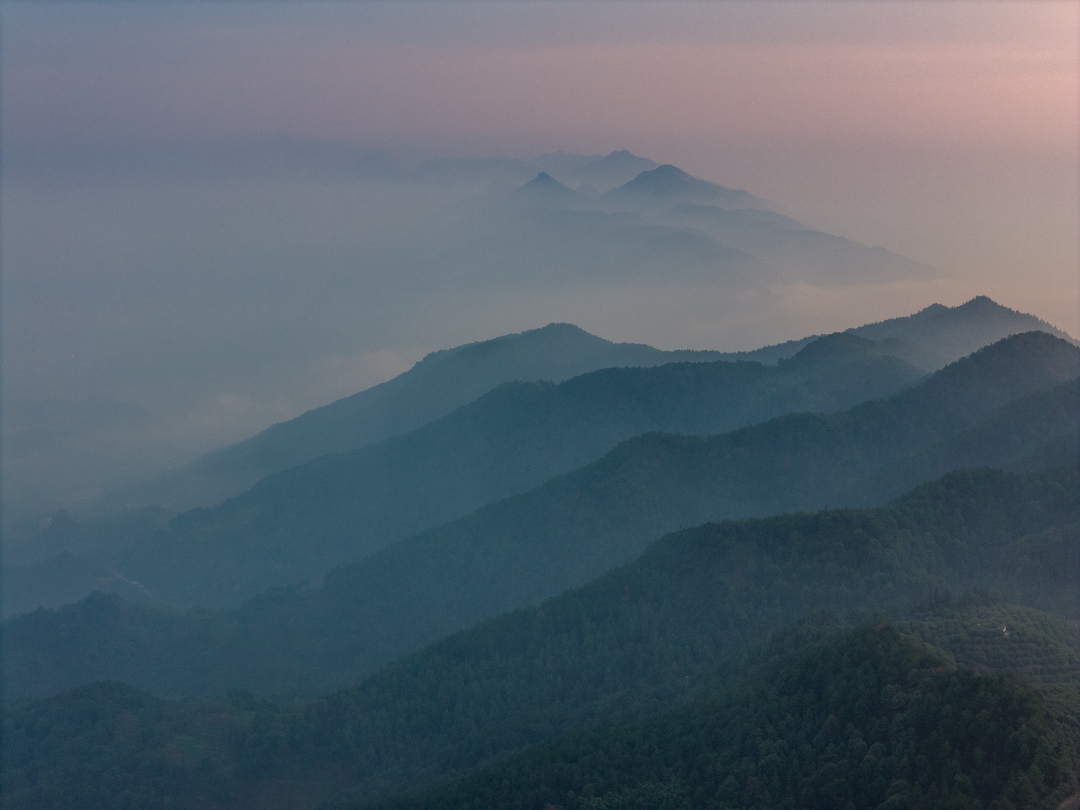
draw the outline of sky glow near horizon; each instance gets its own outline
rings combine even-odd
[[[20,175],[3,184],[5,396],[34,400],[112,398],[148,410],[148,422],[127,437],[126,450],[161,468],[398,373],[428,351],[565,319],[609,339],[647,342],[665,348],[743,349],[909,313],[934,302],[954,305],[982,293],[1080,336],[1080,203],[1078,199],[1080,3],[706,2],[702,3],[554,2],[270,3],[3,3],[0,123],[7,163],[125,146],[194,151],[264,141],[278,134],[381,150],[407,164],[441,156],[529,158],[556,150],[602,155],[620,148],[774,201],[803,223],[939,267],[944,279],[828,289],[799,285],[752,306],[720,306],[679,288],[471,292],[410,302],[374,277],[359,288],[346,280],[359,252],[394,233],[396,214],[433,204],[414,190],[382,189],[394,202],[374,207],[344,184],[255,180],[231,188],[192,178],[154,178],[106,169],[96,178]]]

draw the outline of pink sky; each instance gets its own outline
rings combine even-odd
[[[591,290],[487,291],[389,302],[379,298],[385,280],[363,275],[370,237],[391,233],[398,212],[439,205],[414,188],[359,190],[340,183],[188,178],[15,183],[9,170],[3,187],[4,393],[8,397],[81,399],[101,395],[146,407],[153,418],[123,441],[62,450],[59,468],[42,461],[41,481],[80,465],[96,481],[109,451],[118,476],[145,475],[397,374],[428,351],[564,320],[605,337],[673,348],[745,349],[913,312],[934,302],[955,305],[981,293],[1080,335],[1080,203],[1078,197],[1080,2],[529,2],[24,2],[0,1],[0,123],[8,168],[30,149],[46,155],[93,144],[201,147],[290,136],[351,142],[411,161],[440,156],[525,158],[560,149],[594,155],[624,149],[772,200],[807,225],[901,253],[944,270],[944,279],[824,289],[802,284],[780,290],[757,309],[676,284]]]
[[[956,280],[926,292],[955,302],[978,290],[1080,333],[1077,243],[1078,36],[1080,3],[996,3],[427,3],[335,3],[6,5],[5,9],[4,133],[8,143],[90,140],[199,142],[270,137],[275,133],[353,141],[406,154],[529,155],[557,149],[604,153],[621,147],[781,202],[812,224],[940,266]]]

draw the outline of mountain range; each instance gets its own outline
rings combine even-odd
[[[222,448],[167,476],[110,494],[96,507],[99,513],[115,512],[124,508],[156,505],[175,511],[216,504],[251,487],[261,478],[326,454],[352,450],[414,429],[443,416],[505,382],[542,380],[558,383],[587,372],[612,367],[644,367],[676,362],[755,361],[771,364],[794,355],[818,335],[746,352],[662,351],[642,344],[612,343],[566,323],[431,353],[405,373],[389,381],[274,426],[241,443]],[[931,372],[1007,335],[1038,330],[1072,342],[1070,336],[1035,317],[1006,308],[981,295],[956,308],[935,304],[913,315],[849,329],[852,334],[876,341],[897,340],[890,353],[921,369]]]
[[[898,390],[920,375],[914,366],[932,368],[985,339],[1043,323],[979,297],[958,308],[933,306],[915,315],[849,330],[849,337],[809,338],[745,353],[663,352],[638,344],[612,344],[568,325],[558,325],[433,354],[400,377],[282,424],[127,494],[174,505],[199,490],[215,501],[278,466],[282,472],[219,507],[186,515],[168,527],[168,512],[160,508],[127,510],[89,521],[74,521],[64,512],[47,518],[30,540],[6,546],[4,615],[75,601],[98,587],[159,605],[234,603],[266,587],[322,577],[333,565],[359,560],[381,547],[542,483],[546,479],[597,459],[620,440],[656,429],[703,436],[789,411],[833,410]],[[569,383],[508,385],[410,432],[407,427],[510,377],[571,377],[582,368],[609,364],[635,366],[588,375]],[[872,343],[855,337],[866,332],[880,339]],[[343,455],[320,451],[357,446]],[[922,480],[920,471],[905,478],[909,485]],[[374,440],[405,428],[400,436]]]
[[[644,171],[629,181],[602,194],[574,190],[545,172],[477,211],[466,224],[452,265],[467,268],[468,279],[493,283],[513,278],[515,282],[544,288],[572,280],[577,284],[655,280],[720,284],[731,294],[797,282],[823,286],[877,283],[890,280],[936,277],[939,271],[889,251],[818,231],[773,210],[771,204],[749,193],[693,177],[675,166],[663,165]]]
[[[394,379],[300,415],[154,479],[111,492],[89,508],[32,515],[4,537],[0,673],[0,810],[263,810],[662,810],[770,808],[1080,810],[1080,344],[1050,325],[984,298],[744,352],[674,351],[605,340],[564,322],[432,353]],[[457,201],[414,232],[418,244],[389,248],[402,288],[422,280],[426,295],[497,296],[507,290],[588,297],[663,289],[732,307],[791,294],[793,284],[819,289],[932,278],[940,271],[897,254],[807,227],[764,199],[619,150],[605,156],[552,152],[533,160],[437,161],[408,172],[385,157],[276,138],[255,160],[301,153],[315,170],[369,179],[376,194],[409,175],[410,192]],[[88,408],[44,409],[12,445],[30,453],[60,423],[72,448],[99,425],[152,424],[153,414],[104,397]]]
[[[378,399],[362,396],[353,414],[440,389],[468,391],[457,369],[495,383],[470,400],[411,429],[288,466],[220,505],[174,516],[155,506],[88,520],[57,514],[37,536],[41,576],[96,558],[129,588],[8,619],[0,627],[5,698],[0,796],[4,807],[378,807],[666,808],[762,805],[888,807],[1017,805],[1053,809],[1079,794],[1079,568],[1080,347],[1045,331],[1022,331],[1033,320],[977,298],[960,308],[930,307],[912,317],[765,348],[749,358],[690,355],[673,362],[650,347],[610,344],[564,324],[432,356]],[[637,364],[571,373],[563,381],[498,381],[539,338],[533,369],[557,342],[572,349],[546,367],[569,369],[579,342],[604,357],[635,357]],[[301,417],[330,443],[354,404],[344,399],[330,415]],[[362,558],[298,583],[306,558],[330,567],[333,547]],[[939,366],[938,360],[973,343],[977,350]],[[166,604],[228,604],[179,612]]]
[[[977,448],[980,463],[1030,467],[1032,454],[1057,445],[1074,448],[1080,416],[1080,348],[1038,331],[1007,338],[949,366],[903,392],[830,414],[791,414],[708,438],[651,433],[623,442],[598,461],[430,531],[395,543],[361,562],[329,572],[322,587],[271,590],[224,614],[175,614],[91,599],[56,613],[39,611],[5,628],[6,666],[33,665],[17,678],[9,668],[8,682],[57,688],[68,678],[119,678],[155,688],[201,691],[241,686],[263,690],[312,689],[346,681],[481,619],[535,602],[584,583],[629,560],[664,532],[711,521],[841,505],[881,504],[911,485],[964,465]],[[169,546],[138,546],[126,561],[128,577],[151,583],[155,570],[175,592],[186,587],[188,599],[211,599],[223,586],[213,577],[238,555],[226,537],[207,528],[204,510],[176,521]],[[333,501],[334,473],[313,487]],[[296,486],[277,489],[268,500],[287,503]],[[242,505],[221,522],[228,530],[246,511]],[[109,669],[121,660],[132,665],[136,671]],[[281,536],[301,536],[302,522]],[[63,642],[73,626],[79,634]]]
[[[173,520],[168,530],[110,556],[105,564],[126,579],[138,581],[164,605],[229,604],[272,586],[321,577],[333,566],[359,561],[393,542],[453,520],[480,507],[532,489],[548,479],[595,461],[621,441],[658,429],[705,436],[792,411],[830,411],[899,391],[924,373],[889,354],[890,347],[840,333],[811,343],[783,365],[766,366],[756,363],[681,363],[652,367],[598,370],[562,383],[506,383],[465,406],[414,431],[341,454],[327,455],[265,478],[249,491],[216,507],[192,511]]]
[[[413,789],[387,806],[534,807],[561,797],[563,806],[604,799],[613,807],[666,806],[672,791],[677,807],[704,784],[708,806],[738,806],[742,789],[863,790],[878,798],[942,789],[993,796],[1012,795],[1032,807],[1052,807],[1077,790],[1076,665],[1077,570],[1078,470],[1074,466],[1025,476],[990,470],[960,471],[878,509],[838,510],[708,525],[668,535],[639,558],[582,588],[478,625],[407,657],[347,690],[294,708],[233,691],[228,697],[167,701],[116,683],[99,684],[11,707],[5,721],[5,807],[74,806],[91,783],[107,796],[140,795],[142,807],[162,807],[164,799],[211,807],[356,807]],[[777,780],[767,754],[795,734],[794,781]],[[414,791],[487,764],[488,769],[420,797]],[[915,766],[917,750],[968,753]],[[733,740],[745,754],[718,756],[715,741]],[[718,765],[719,775],[693,768],[702,755]],[[1029,729],[1027,748],[1006,742],[1020,729]],[[830,761],[833,782],[811,781]],[[990,761],[975,755],[978,745],[992,746]],[[973,589],[983,589],[955,601],[947,592]],[[686,722],[707,724],[701,732],[687,733]],[[844,741],[861,752],[845,758]],[[835,616],[857,608],[845,623]]]

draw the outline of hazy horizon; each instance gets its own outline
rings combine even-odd
[[[170,467],[296,414],[390,378],[432,351],[565,320],[607,339],[675,348],[741,350],[909,314],[933,303],[956,305],[982,294],[1080,337],[1077,66],[1080,8],[1072,3],[716,3],[304,3],[3,3],[1,96],[3,146],[2,227],[5,433],[18,420],[23,447],[5,446],[6,496],[14,474],[52,506]],[[461,223],[523,178],[507,172],[435,180],[417,167],[444,158],[534,160],[544,152],[602,155],[622,150],[764,198],[809,227],[889,250],[941,271],[940,277],[853,284],[770,283],[736,294],[718,282],[668,278],[485,276],[459,259]]]

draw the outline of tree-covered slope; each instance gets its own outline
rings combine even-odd
[[[994,594],[974,592],[958,600],[947,598],[931,599],[897,626],[938,649],[947,651],[957,663],[978,672],[1014,672],[1035,683],[1069,683],[1080,686],[1080,626],[1075,618],[1070,620],[1033,608],[1010,604]],[[1080,548],[1074,533],[1073,548]]]
[[[546,740],[589,723],[654,711],[692,697],[712,683],[711,666],[736,656],[746,643],[814,611],[889,610],[897,612],[938,593],[986,587],[1075,619],[1080,613],[1078,550],[1080,546],[1080,473],[1076,468],[1026,476],[988,470],[957,472],[888,506],[708,525],[665,537],[639,559],[576,591],[480,624],[391,665],[351,689],[312,703],[300,717],[283,712],[266,716],[266,728],[280,731],[281,757],[349,765],[343,778],[360,798],[370,798],[466,770],[496,755]],[[229,678],[281,666],[318,667],[327,651],[303,647],[304,628],[289,638],[278,624],[275,639],[258,627],[214,625],[212,633],[179,635],[136,607],[125,608],[136,635],[114,634],[106,645],[80,624],[79,611],[62,610],[61,634],[43,611],[6,628],[6,644],[25,646],[21,656],[6,654],[8,695],[26,694],[108,674],[174,695],[181,678],[201,676],[212,691],[225,692]],[[976,604],[916,615],[910,628],[968,665],[1000,670],[1014,667],[1045,682],[1068,668],[1080,651],[1068,624],[1031,611],[1017,616],[1009,606]],[[987,618],[1018,627],[1014,637],[981,636]],[[1032,638],[1055,640],[1033,656]],[[201,658],[207,644],[217,644],[218,659]],[[268,743],[257,734],[246,743],[256,750]],[[179,642],[170,650],[156,646],[163,637]],[[36,645],[37,659],[25,655],[28,641]]]
[[[650,540],[674,528],[739,514],[765,514],[838,502],[860,480],[924,442],[965,424],[998,400],[1073,371],[1075,349],[1048,336],[1014,337],[951,367],[896,398],[858,406],[842,414],[791,416],[707,440],[655,434],[624,444],[594,465],[382,552],[363,563],[334,570],[320,589],[290,588],[265,593],[227,614],[193,613],[190,618],[97,598],[58,612],[41,611],[8,624],[6,661],[10,670],[32,661],[21,682],[31,689],[64,688],[75,678],[116,677],[169,693],[212,690],[242,685],[263,690],[310,688],[373,671],[386,662],[485,617],[540,600],[587,581],[639,553]],[[1010,444],[989,433],[987,439],[1006,452],[1000,463],[1012,461]],[[1071,383],[1056,389],[1067,400],[1076,385]],[[1027,410],[1033,420],[1054,427],[1035,410]],[[976,402],[969,388],[985,392]]]
[[[555,806],[567,810],[680,810],[684,808],[995,808],[1018,807],[1052,809],[1077,790],[1077,767],[1080,762],[1080,691],[1072,688],[1052,705],[1038,690],[1009,676],[979,676],[969,670],[947,671],[947,662],[885,623],[829,636],[770,661],[768,657],[714,698],[660,718],[593,729],[538,748],[429,793],[384,804],[386,808],[541,810]]]
[[[4,807],[119,807],[132,800],[142,806],[305,807],[348,789],[344,801],[367,801],[460,774],[502,755],[591,725],[650,714],[709,698],[725,681],[723,662],[735,662],[750,643],[813,612],[891,609],[901,615],[909,605],[932,598],[902,625],[964,664],[988,671],[1019,671],[1045,683],[1065,680],[1080,651],[1073,622],[987,598],[946,601],[943,592],[987,587],[1074,618],[1079,614],[1080,470],[1072,468],[1025,476],[990,470],[960,471],[917,490],[889,506],[713,524],[666,536],[638,560],[560,597],[488,621],[395,663],[354,687],[298,708],[276,705],[236,692],[225,700],[164,701],[117,684],[89,686],[59,696],[9,706],[4,733]],[[225,640],[240,659],[261,653],[245,645],[247,631]],[[8,689],[42,677],[45,672],[8,672]],[[103,653],[130,665],[133,647],[120,643]],[[30,624],[18,631],[37,638],[39,628]],[[998,621],[1015,631],[999,633]]]
[[[712,682],[709,666],[738,654],[745,644],[814,611],[887,610],[896,614],[938,592],[992,587],[1012,598],[1029,597],[1035,606],[1075,620],[1078,614],[1080,479],[1074,469],[1028,478],[989,470],[957,472],[884,508],[844,510],[709,525],[667,536],[636,561],[578,590],[482,624],[395,663],[353,689],[328,699],[323,718],[349,717],[323,732],[329,738],[344,734],[343,746],[360,746],[372,736],[395,741],[374,753],[355,754],[358,798],[377,795],[386,773],[398,774],[401,787],[422,782],[586,724],[648,711],[692,696]],[[1075,641],[1063,651],[1048,651],[1046,670],[1062,669],[1078,651]],[[952,645],[946,632],[924,633],[946,650]],[[1048,620],[1044,632],[1064,635],[1060,621]],[[978,664],[961,648],[958,658]],[[1015,647],[998,653],[999,662]]]
[[[627,438],[657,430],[701,435],[725,431],[790,411],[831,411],[900,391],[923,373],[889,354],[891,348],[842,333],[820,339],[780,366],[752,363],[681,363],[648,368],[613,368],[585,374],[562,383],[508,383],[422,428],[345,454],[331,454],[266,478],[246,493],[212,509],[195,510],[173,520],[169,530],[102,560],[125,578],[140,582],[160,603],[177,606],[234,604],[268,587],[322,577],[331,567],[359,560],[396,541],[449,522],[484,505],[528,490],[553,477],[590,463]]]
[[[884,618],[847,630],[819,621],[801,622],[744,651],[740,661],[715,666],[652,717],[593,724],[429,792],[388,800],[383,807],[640,808],[699,806],[834,806],[837,799],[854,807],[981,807],[1053,807],[1077,789],[1080,695],[1075,684],[1053,684],[1041,691],[1016,678],[954,669],[955,656],[936,647],[926,647]],[[322,728],[327,706],[287,709],[237,692],[224,699],[163,700],[119,683],[100,683],[50,698],[6,706],[0,806],[7,808],[289,808],[354,806],[374,791],[358,789],[348,763],[358,752],[338,750]],[[923,632],[954,638],[965,626],[962,611],[949,616],[941,633],[930,616],[921,619]],[[365,754],[378,749],[381,738],[366,739]],[[997,614],[1012,616],[1018,608],[998,604]],[[1031,625],[1039,625],[1038,611],[1026,610]],[[373,795],[394,787],[382,781]]]

